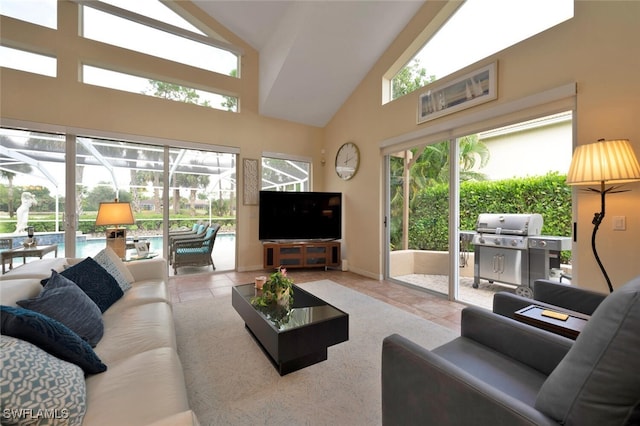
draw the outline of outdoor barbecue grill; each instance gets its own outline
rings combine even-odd
[[[550,269],[560,267],[560,251],[571,249],[571,239],[567,237],[541,235],[544,220],[540,214],[480,214],[477,220],[475,232],[471,240],[474,246],[474,280],[473,287],[478,288],[480,279],[517,286],[516,293],[528,297],[533,297],[531,286],[538,279],[548,279]]]

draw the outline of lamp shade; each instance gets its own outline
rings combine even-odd
[[[128,225],[135,224],[130,203],[126,202],[119,202],[101,202],[99,208],[95,224],[99,226],[118,225]]]
[[[640,180],[640,166],[628,139],[620,140],[600,140],[594,143],[579,146],[575,149],[567,177],[567,185],[591,185],[605,183],[625,183]]]

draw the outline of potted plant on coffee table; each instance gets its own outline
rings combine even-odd
[[[271,274],[266,282],[256,296],[251,299],[251,304],[270,318],[278,327],[288,321],[289,314],[293,305],[293,281],[287,276],[287,272],[285,268],[279,267],[275,272]]]

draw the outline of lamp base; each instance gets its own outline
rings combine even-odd
[[[112,228],[106,230],[106,246],[111,248],[120,258],[125,258],[126,252],[126,229],[122,228]]]

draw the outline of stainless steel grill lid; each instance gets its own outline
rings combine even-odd
[[[485,213],[478,216],[476,227],[476,231],[480,233],[527,236],[540,235],[542,231],[543,223],[542,215],[538,214],[493,214]]]

